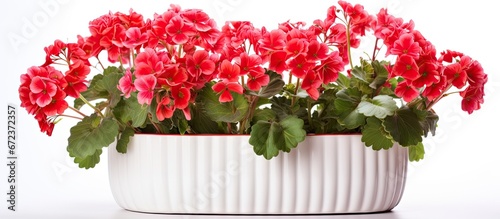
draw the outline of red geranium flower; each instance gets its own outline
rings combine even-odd
[[[210,18],[206,13],[200,10],[192,9],[193,10],[188,10],[183,13],[182,14],[182,18],[184,18],[187,23],[194,26],[194,28],[198,31],[205,32],[213,28],[208,24],[207,23],[209,22]]]
[[[271,54],[269,64],[269,69],[274,71],[280,74],[289,68],[286,63],[286,55],[287,55],[285,51],[277,51]]]
[[[186,64],[188,72],[193,76],[197,76],[201,74],[209,75],[213,73],[215,70],[215,63],[211,60],[210,60],[208,52],[204,50],[196,50],[193,55],[188,55],[186,59]]]
[[[283,49],[287,52],[287,56],[290,57],[304,56],[307,55],[308,45],[307,41],[304,39],[297,38],[293,38],[287,42],[285,48]]]
[[[50,116],[58,115],[59,114],[63,114],[66,109],[68,108],[68,104],[65,100],[65,99],[67,95],[63,91],[59,89],[56,93],[52,98],[49,104],[44,107],[42,107],[42,111],[43,111],[45,115]]]
[[[344,63],[342,59],[337,51],[335,51],[330,54],[327,59],[321,61],[321,65],[317,66],[316,70],[323,83],[325,84],[336,81],[338,77],[339,72],[343,71],[344,69]]]
[[[399,56],[393,68],[393,74],[398,76],[402,76],[404,79],[412,81],[416,79],[420,76],[419,71],[419,69],[414,59],[414,58],[409,55],[404,54],[404,55]]]
[[[240,56],[235,58],[236,62],[236,64],[240,66],[240,74],[247,74],[251,72],[265,73],[265,69],[260,66],[262,64],[262,60],[260,56],[254,54],[250,55],[247,53],[241,53]]]
[[[260,90],[262,86],[264,86],[268,85],[270,80],[269,75],[268,75],[263,72],[255,71],[250,71],[248,75],[247,86],[249,90],[256,91]]]
[[[436,83],[440,80],[440,73],[439,73],[437,64],[430,62],[426,62],[420,66],[419,69],[420,76],[415,80],[411,83],[418,88],[431,85],[431,84]]]
[[[309,43],[306,57],[309,61],[313,61],[322,60],[326,59],[328,56],[329,49],[327,44],[318,42],[319,41],[314,40]]]
[[[152,75],[146,75],[144,76],[139,77],[135,80],[134,84],[136,88],[139,92],[137,98],[139,103],[142,104],[146,104],[150,105],[153,98],[154,93],[154,89],[158,80]]]
[[[147,42],[148,40],[148,35],[145,33],[141,33],[141,32],[140,28],[136,27],[131,27],[133,28],[129,28],[126,32],[127,40],[123,41],[123,45],[126,47],[131,49],[141,45]]]
[[[32,103],[36,103],[39,107],[45,107],[51,102],[52,98],[56,93],[58,89],[56,84],[52,81],[38,76],[35,76],[31,81],[30,87],[29,87],[31,92],[30,94],[30,98]]]
[[[419,59],[419,57],[421,49],[418,43],[414,42],[414,38],[412,34],[402,34],[399,39],[394,42],[394,46],[392,47],[391,52],[394,55],[401,55],[405,54],[410,56],[415,59]]]
[[[467,79],[471,86],[483,86],[487,81],[487,75],[485,74],[483,69],[481,65],[478,61],[473,61],[469,68],[466,70],[467,74]]]
[[[223,103],[225,102],[229,102],[233,101],[233,98],[230,92],[235,92],[239,94],[242,94],[244,89],[243,88],[239,83],[235,82],[223,81],[221,81],[212,86],[212,88],[219,96],[219,102]]]
[[[70,96],[76,98],[78,98],[80,93],[86,90],[87,90],[86,79],[85,81],[86,76],[90,73],[90,68],[81,61],[77,61],[69,67],[71,68],[66,72],[66,76],[64,77],[67,83],[67,85],[64,89],[65,92]]]
[[[470,86],[465,90],[463,91],[459,94],[463,97],[462,104],[462,110],[466,111],[470,114],[474,111],[480,109],[481,105],[484,101],[483,96],[484,98],[484,88],[482,87],[474,87]]]
[[[444,74],[447,78],[448,82],[459,89],[465,86],[465,85],[467,81],[467,74],[462,67],[463,66],[459,63],[454,63],[449,65],[444,68]]]
[[[402,81],[404,82],[401,82],[397,85],[395,90],[395,94],[400,97],[403,98],[404,101],[409,102],[410,102],[417,97],[418,97],[419,93],[417,89],[407,81]]]
[[[171,65],[166,65],[162,72],[158,75],[157,79],[158,79],[157,83],[161,86],[177,86],[186,82],[189,78],[184,68],[179,68],[178,65],[170,64]]]
[[[154,50],[150,48],[146,48],[144,51],[138,54],[135,60],[136,70],[135,68],[134,74],[137,76],[141,76],[158,73],[159,71],[160,73],[163,68],[163,64],[160,60],[157,54]]]
[[[320,78],[316,75],[314,71],[310,70],[306,75],[303,81],[302,80],[301,88],[305,90],[313,100],[317,100],[318,99],[320,95],[318,89],[321,86],[322,82],[321,78]]]
[[[230,62],[228,60],[224,60],[221,64],[220,67],[219,78],[226,80],[230,82],[237,82],[239,78],[240,74],[240,68],[238,65],[234,65]]]
[[[125,98],[129,98],[132,92],[136,91],[136,89],[132,80],[132,74],[130,70],[131,69],[127,69],[123,77],[119,80],[118,89],[122,92],[125,97]]]
[[[171,104],[171,99],[167,96],[163,96],[160,101],[156,102],[158,103],[156,110],[156,115],[159,121],[163,121],[164,120],[172,117],[174,113],[175,110]]]
[[[427,98],[430,101],[432,101],[442,95],[444,90],[446,87],[446,79],[445,77],[441,77],[438,82],[426,86],[425,90],[422,92],[422,96]]]
[[[42,113],[39,113],[35,115],[35,119],[36,119],[39,125],[41,132],[43,132],[47,134],[49,136],[51,136],[55,125],[46,115]]]
[[[44,50],[46,54],[46,60],[42,67],[48,66],[54,62],[53,58],[58,59],[55,57],[58,57],[62,50],[63,50],[66,48],[66,44],[60,40],[55,40],[53,45],[48,46],[44,48]]]
[[[308,71],[313,67],[315,63],[311,62],[310,62],[306,59],[305,55],[299,55],[294,58],[290,59],[287,64],[290,69],[290,73],[294,76],[303,79]]]
[[[189,106],[189,102],[191,97],[191,93],[189,89],[185,87],[181,87],[177,86],[178,87],[172,87],[171,92],[171,94],[174,100],[174,104],[175,108],[182,109],[184,109]]]
[[[166,27],[166,31],[172,38],[172,40],[175,44],[180,45],[184,44],[188,42],[189,38],[195,34],[195,32],[193,28],[190,24],[185,23],[181,17],[178,16],[171,18],[169,23]]]

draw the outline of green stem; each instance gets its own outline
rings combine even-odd
[[[87,117],[87,115],[86,115],[79,110],[71,106],[68,106],[68,108],[69,108],[80,115],[84,117]]]
[[[76,119],[81,120],[83,120],[83,118],[78,117],[70,115],[62,114],[56,116],[60,117],[64,117]]]
[[[307,100],[308,110],[308,118],[309,126],[312,127],[312,105],[310,99]]]
[[[249,53],[250,49],[250,44],[247,49],[247,41],[249,40],[245,40],[242,45],[243,45],[243,47],[245,51],[244,52],[249,54],[250,52]]]
[[[245,129],[246,123],[248,118],[245,119],[240,122],[240,127],[239,134],[245,134]]]
[[[295,91],[294,92],[295,95],[297,95],[299,87],[300,87],[300,78],[297,78]]]
[[[372,56],[372,62],[375,61],[376,53],[378,49],[378,44],[379,38],[377,38],[375,42],[374,50]]]
[[[122,60],[122,55],[121,54],[117,57],[119,57],[118,60],[120,64],[120,68],[124,68]]]
[[[258,96],[254,96],[250,105],[249,112],[247,116],[240,124],[241,124],[240,129],[240,134],[245,134],[245,129],[246,123],[252,119],[255,112],[256,106],[259,98]]]
[[[98,57],[96,57],[97,60],[99,65],[101,66],[104,71],[105,67],[104,66]]]
[[[135,67],[135,63],[136,53],[133,51],[135,50],[131,50],[132,55],[132,59],[130,64],[133,69]]]
[[[383,87],[381,84],[381,87],[380,85],[372,95],[372,98],[376,96],[378,96],[381,91]]]
[[[148,119],[149,119],[151,123],[154,127],[156,131],[156,133],[162,133],[160,130],[160,129],[156,123],[154,121],[153,123],[152,116],[149,112],[148,114]]]
[[[433,106],[443,98],[451,94],[455,93],[459,93],[460,91],[448,93],[444,93],[447,91],[452,87],[452,84],[450,84],[443,92],[443,94],[429,103],[427,107],[427,110],[431,109]]]
[[[292,107],[295,103],[297,96],[295,95],[297,95],[300,84],[300,78],[297,78],[296,85],[294,93],[294,97],[292,99],[292,105],[291,103]]]
[[[183,45],[179,45],[178,50],[178,57],[181,58]]]
[[[451,92],[449,93],[443,94],[442,98],[443,98],[450,95],[459,93],[462,91],[453,91],[455,92]]]
[[[352,61],[351,49],[351,45],[350,38],[351,38],[350,33],[350,22],[348,18],[346,16],[347,26],[346,32],[347,36],[347,42],[348,56],[349,62],[352,70],[354,67]]]
[[[82,96],[84,95],[79,94],[79,97],[82,101],[93,109],[102,117],[104,118],[105,117],[103,113],[92,104],[84,97]]]
[[[232,134],[232,130],[231,132],[232,128],[232,127],[230,122],[226,122],[227,126],[227,134]]]

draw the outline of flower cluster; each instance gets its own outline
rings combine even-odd
[[[405,23],[400,19],[388,14],[386,9],[382,9],[377,15],[377,20],[372,22],[374,33],[378,40],[382,40],[387,49],[387,55],[394,55],[398,58],[393,66],[389,66],[390,70],[390,77],[399,77],[405,79],[396,85],[395,94],[403,98],[406,102],[410,102],[419,97],[427,99],[429,105],[429,109],[444,96],[447,91],[453,86],[458,89],[466,88],[460,92],[463,98],[462,105],[463,110],[471,113],[475,110],[479,109],[484,100],[484,85],[487,81],[487,77],[478,61],[474,60],[468,56],[458,52],[448,50],[442,53],[438,59],[436,56],[436,50],[433,44],[425,39],[419,31],[414,29],[413,22]]]
[[[148,19],[130,9],[128,14],[111,12],[89,22],[89,36],[77,36],[77,42],[67,43],[57,40],[45,49],[46,57],[44,65],[29,68],[27,73],[22,75],[19,93],[21,104],[39,123],[41,130],[51,136],[57,117],[71,117],[81,120],[71,132],[67,149],[81,167],[93,167],[102,147],[117,141],[117,150],[125,153],[128,139],[136,133],[166,133],[193,134],[206,133],[251,134],[250,142],[256,153],[269,159],[282,151],[288,152],[304,139],[307,133],[362,133],[365,144],[377,150],[390,148],[395,143],[412,148],[421,147],[422,136],[434,131],[438,117],[431,108],[442,98],[455,92],[463,96],[462,109],[470,114],[483,104],[484,88],[487,78],[479,62],[459,52],[447,50],[438,55],[434,46],[416,30],[412,21],[406,22],[387,13],[387,9],[381,9],[377,15],[370,15],[362,6],[339,0],[339,7],[333,6],[327,9],[326,18],[314,20],[310,26],[303,22],[283,22],[276,29],[257,28],[249,21],[226,22],[221,28],[201,9],[184,9],[173,5],[165,12]],[[354,66],[351,51],[359,47],[362,39],[369,37],[375,40],[372,58],[360,60],[360,66]],[[376,56],[382,51],[396,62],[378,61]],[[91,115],[84,114],[79,108],[89,105],[93,111]],[[87,78],[94,68],[102,71],[91,78]],[[76,98],[73,106],[68,105],[67,98]],[[398,105],[393,99],[403,99],[404,105]],[[74,111],[76,115],[64,114],[67,109]],[[100,60],[107,56],[108,67]],[[419,160],[424,154],[417,154],[413,160]],[[411,129],[414,134],[400,134]]]
[[[90,72],[88,59],[89,55],[84,51],[78,43],[70,43],[66,44],[59,40],[55,40],[54,45],[45,48],[46,54],[46,61],[43,65],[30,67],[27,73],[21,76],[21,84],[19,90],[19,96],[21,100],[21,106],[27,109],[28,113],[33,114],[38,122],[42,132],[46,132],[50,136],[54,127],[54,121],[51,117],[62,114],[69,106],[65,99],[68,97],[78,98],[80,93],[87,90],[87,76]],[[64,61],[69,68],[64,74],[50,65],[55,61]]]

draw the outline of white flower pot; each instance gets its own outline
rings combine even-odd
[[[270,161],[255,155],[252,148],[248,143],[249,136],[241,135],[188,136],[136,134],[131,140],[126,154],[121,154],[111,147],[109,151],[109,173],[112,192],[116,201],[122,208],[133,211],[157,213],[234,214],[316,214],[381,212],[393,209],[400,201],[404,188],[408,159],[406,149],[396,145],[390,150],[375,151],[364,146],[359,135],[328,135],[310,136],[289,153],[282,153]]]

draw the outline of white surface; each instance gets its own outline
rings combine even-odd
[[[484,0],[469,1],[393,0],[380,1],[360,0],[370,12],[376,13],[380,7],[387,7],[398,15],[415,21],[417,27],[439,50],[450,49],[461,51],[480,61],[489,77],[483,109],[469,116],[459,110],[458,99],[448,98],[436,106],[440,119],[437,136],[427,139],[427,157],[423,162],[411,164],[406,187],[401,203],[390,213],[384,214],[335,216],[338,218],[500,218],[500,148],[498,134],[500,99],[500,83],[498,59],[500,48],[497,31],[500,15],[494,1]],[[76,168],[69,159],[65,150],[68,128],[74,121],[64,120],[54,131],[54,137],[49,138],[38,132],[37,124],[23,109],[19,109],[19,181],[18,212],[12,213],[6,210],[7,170],[5,165],[6,143],[0,143],[0,201],[0,218],[210,218],[217,218],[217,216],[152,215],[127,212],[116,205],[111,195],[108,182],[106,153],[102,155],[101,164],[95,169],[87,171]],[[130,7],[146,15],[164,11],[172,1],[115,1],[96,1],[60,2],[57,10],[45,12],[40,4],[50,0],[25,1],[6,1],[0,9],[2,35],[0,40],[2,71],[0,83],[0,131],[3,140],[6,135],[6,103],[19,104],[17,93],[19,77],[29,66],[42,64],[44,60],[43,47],[52,43],[54,39],[73,40],[77,34],[87,34],[86,26],[90,20],[111,10],[127,12]],[[224,20],[253,20],[256,26],[270,26],[288,19],[310,21],[324,15],[324,10],[335,1],[319,1],[305,6],[303,1],[282,1],[202,0],[196,1],[175,1],[185,8],[202,8],[217,19],[219,24]],[[32,21],[34,17],[39,19],[35,32],[23,34],[22,29],[26,22]],[[17,34],[27,39],[17,47],[9,41],[8,34]],[[288,9],[281,9],[285,3]]]
[[[361,139],[361,135],[332,135],[310,136],[289,153],[282,153],[270,160],[255,156],[252,147],[248,142],[249,136],[175,136],[147,135],[134,135],[131,140],[126,154],[121,154],[114,150],[107,151],[109,155],[108,162],[112,194],[119,205],[126,209],[134,211],[158,213],[197,213],[220,214],[308,214],[378,212],[390,210],[399,203],[405,183],[408,160],[408,150],[395,145],[391,150],[375,151],[365,146]]]

